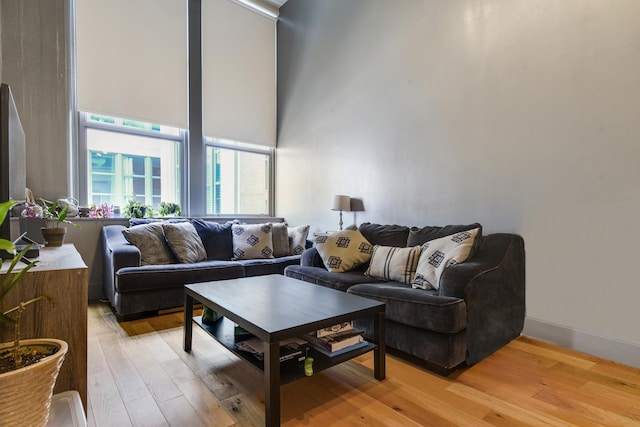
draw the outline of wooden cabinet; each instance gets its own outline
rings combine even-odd
[[[30,305],[23,313],[21,323],[21,338],[55,338],[68,342],[69,349],[55,385],[54,393],[77,389],[81,397],[86,411],[87,397],[87,321],[88,299],[88,268],[72,243],[56,248],[41,248],[37,266],[28,272],[5,299],[3,310],[13,307],[22,301],[26,301],[40,295],[48,295],[55,301],[53,306],[45,301]],[[3,325],[0,329],[0,343],[12,340],[13,330]],[[4,261],[0,273],[4,274],[7,270],[10,261]]]

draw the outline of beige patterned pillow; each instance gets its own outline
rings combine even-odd
[[[299,255],[303,253],[306,248],[306,242],[310,228],[309,224],[304,226],[292,227],[288,227],[288,235],[290,251],[290,255]]]
[[[366,263],[370,260],[373,249],[372,245],[366,240],[358,230],[343,230],[327,235],[317,236],[314,240],[315,246],[323,261],[326,268],[331,272],[345,272]]]
[[[402,282],[410,285],[414,279],[418,262],[422,248],[421,246],[407,247],[395,247],[374,245],[373,252],[370,264],[364,275],[380,279]]]
[[[141,265],[153,265],[170,264],[175,263],[175,259],[167,245],[162,225],[160,222],[137,225],[121,231],[128,242],[134,245],[140,250],[141,256]]]
[[[475,240],[481,228],[477,228],[471,230],[459,232],[451,235],[429,241],[422,245],[422,252],[418,264],[415,277],[412,283],[412,288],[429,289],[439,289],[439,283],[442,273],[448,266],[466,261],[470,254]]]
[[[273,252],[272,231],[272,223],[266,223],[264,224],[232,224],[233,248],[233,260],[267,258],[274,258]]]
[[[203,243],[194,226],[189,222],[182,222],[180,223],[162,223],[162,225],[167,243],[179,262],[184,263],[194,263],[200,261],[205,260],[207,256]]]

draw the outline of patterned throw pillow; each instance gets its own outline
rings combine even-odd
[[[233,260],[266,258],[274,258],[273,252],[272,231],[272,223],[266,223],[264,224],[232,224],[233,246]]]
[[[175,263],[175,259],[167,245],[162,225],[159,221],[152,223],[134,226],[127,229],[123,229],[122,232],[127,241],[135,246],[140,250],[141,256],[141,265],[153,265],[170,264]]]
[[[366,240],[358,230],[344,230],[327,235],[317,236],[314,240],[315,246],[322,259],[327,270],[331,272],[345,272],[370,261],[373,250],[373,246]]]
[[[288,231],[287,223],[272,223],[272,240],[274,253],[274,257],[279,257],[288,256],[290,252],[289,242]]]
[[[201,239],[193,225],[189,222],[182,222],[180,223],[162,223],[162,225],[168,245],[180,263],[194,263],[206,259],[207,254]]]
[[[471,230],[462,231],[452,235],[429,241],[423,244],[422,251],[418,264],[415,277],[412,283],[412,288],[429,289],[439,289],[439,283],[442,273],[446,267],[466,261],[470,254],[476,238],[480,231],[479,227]]]
[[[306,248],[306,242],[310,228],[309,224],[304,226],[292,227],[288,227],[288,235],[290,251],[289,255],[299,255],[303,253]]]
[[[416,246],[408,248],[402,247],[395,247],[375,245],[373,249],[373,252],[370,264],[364,275],[389,281],[396,281],[408,284],[411,284],[414,279],[419,258],[422,250],[422,246]]]

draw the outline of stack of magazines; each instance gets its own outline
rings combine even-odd
[[[305,334],[302,338],[308,342],[315,349],[328,356],[334,356],[366,346],[369,343],[362,338],[362,330],[354,328],[350,321],[314,332],[309,334]]]

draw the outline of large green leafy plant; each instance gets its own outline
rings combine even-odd
[[[0,323],[11,325],[14,329],[14,346],[0,355],[0,373],[10,370],[19,368],[27,364],[33,363],[43,357],[48,356],[45,354],[35,360],[24,361],[26,352],[20,345],[20,319],[22,314],[26,307],[38,301],[45,300],[52,302],[51,297],[44,295],[35,297],[27,301],[23,302],[8,310],[4,311],[4,299],[26,273],[36,265],[37,261],[30,261],[25,258],[26,253],[31,249],[32,245],[28,245],[18,253],[15,244],[8,240],[0,238],[0,250],[4,250],[14,255],[6,272],[0,275]],[[12,200],[0,203],[0,226],[4,222],[10,209],[16,202]],[[24,260],[24,267],[17,269],[18,263]],[[13,314],[15,318],[8,315]]]

